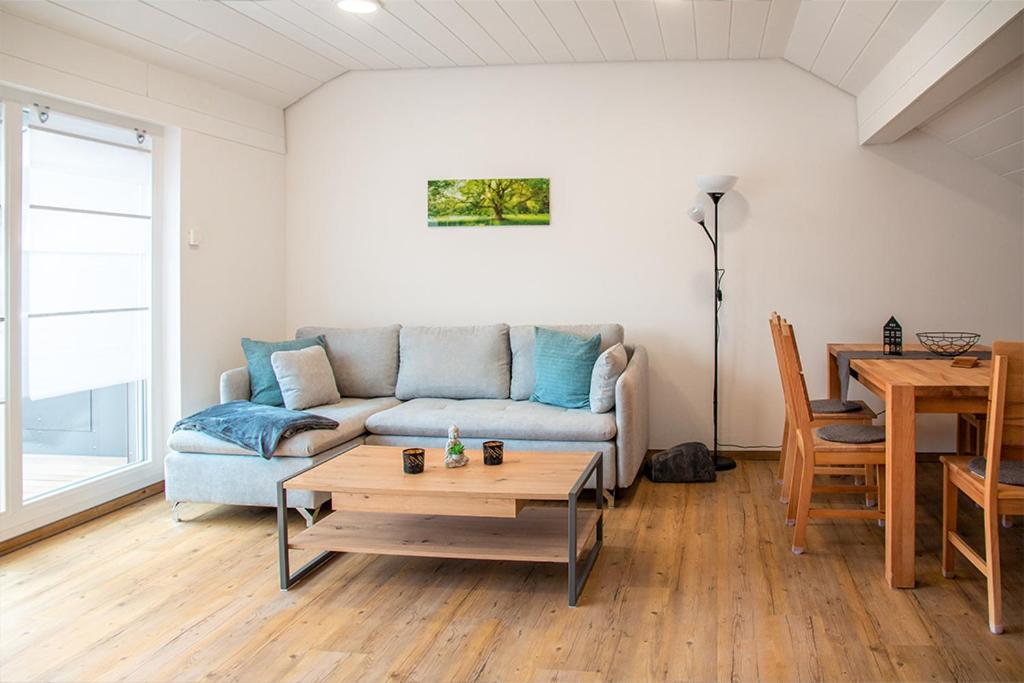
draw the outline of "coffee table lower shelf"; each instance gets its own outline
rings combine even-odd
[[[526,507],[514,518],[473,517],[337,511],[286,541],[288,550],[318,550],[322,552],[294,575],[287,575],[287,564],[282,571],[282,588],[286,589],[338,552],[442,558],[557,563],[569,565],[569,604],[575,605],[603,542],[603,511],[598,509],[576,509],[576,525],[570,525],[566,507]],[[576,552],[569,551],[573,539]],[[592,539],[589,552],[584,552]]]
[[[561,563],[568,563],[568,521],[565,507],[527,507],[515,518],[500,518],[351,512],[335,512],[289,540],[289,547],[293,549],[310,549],[373,554],[446,558]],[[577,557],[580,557],[597,524],[600,513],[596,510],[578,510]]]

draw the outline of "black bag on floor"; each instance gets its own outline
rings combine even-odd
[[[712,482],[716,480],[716,473],[714,457],[703,443],[689,442],[674,446],[651,456],[646,464],[646,475],[653,482],[679,483],[694,482]]]

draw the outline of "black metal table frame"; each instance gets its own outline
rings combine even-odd
[[[587,467],[574,484],[568,495],[568,602],[570,607],[575,607],[596,561],[597,556],[603,545],[603,532],[604,510],[602,453],[595,453]],[[277,516],[280,590],[286,591],[337,555],[340,551],[323,550],[293,573],[290,569],[287,518],[287,490],[283,484],[295,477],[322,464],[326,460],[296,472],[277,482]],[[596,477],[595,500],[598,513],[594,544],[581,563],[577,551],[578,535],[577,514],[580,493],[592,475]]]
[[[603,476],[602,454],[597,452],[569,492],[568,503],[568,601],[570,607],[575,607],[595,563],[598,554],[603,544],[603,519],[604,515]],[[598,517],[595,534],[595,543],[584,559],[581,570],[578,563],[577,540],[577,510],[580,492],[593,473],[596,477],[595,498]]]
[[[278,481],[277,486],[277,517],[280,589],[286,591],[339,553],[333,551],[323,551],[302,566],[293,575],[290,571],[287,518],[287,491],[284,486],[286,482],[343,454],[339,453],[329,458],[302,469]]]

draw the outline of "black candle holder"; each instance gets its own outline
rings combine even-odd
[[[402,450],[403,467],[403,471],[408,474],[417,474],[424,472],[425,456],[425,451],[421,448],[410,448]]]
[[[482,444],[483,450],[483,456],[484,464],[494,466],[503,464],[503,442],[495,440],[493,441],[487,441]]]

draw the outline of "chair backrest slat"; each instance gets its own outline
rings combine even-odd
[[[985,453],[989,461],[988,466],[997,469],[1001,459],[1024,460],[1024,342],[995,341],[992,348],[993,364],[993,379],[990,391]]]
[[[784,370],[788,381],[790,408],[798,429],[808,427],[813,418],[805,379],[792,325],[783,321],[780,327],[780,344],[784,361]]]
[[[789,412],[789,392],[788,381],[785,368],[785,359],[781,344],[781,327],[784,321],[777,312],[772,312],[769,322],[775,354],[784,396],[784,400],[787,413]]]

